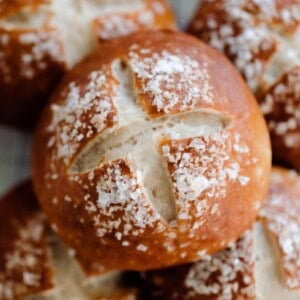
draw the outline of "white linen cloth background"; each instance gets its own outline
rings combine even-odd
[[[16,130],[5,127],[0,125],[0,195],[1,195],[16,183],[30,176],[30,162],[31,142],[32,138],[29,134],[25,134]],[[183,28],[195,11],[195,8],[200,1],[198,0],[170,0],[171,3],[177,15],[178,22],[181,28]]]

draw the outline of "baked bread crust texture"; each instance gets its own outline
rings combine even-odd
[[[193,38],[182,33],[167,31],[148,31],[107,42],[97,51],[82,62],[67,75],[44,112],[36,133],[33,152],[33,174],[35,189],[41,204],[58,234],[77,254],[87,272],[102,272],[114,269],[144,270],[197,260],[205,253],[213,253],[239,237],[254,221],[267,190],[270,167],[270,146],[266,126],[255,101],[238,73],[222,55]]]

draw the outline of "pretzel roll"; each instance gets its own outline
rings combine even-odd
[[[110,41],[71,71],[58,89],[44,113],[35,136],[33,155],[34,184],[41,204],[63,240],[74,249],[88,273],[118,269],[143,270],[198,260],[202,254],[215,252],[237,238],[255,219],[267,189],[270,160],[270,147],[266,126],[254,99],[239,75],[224,57],[187,34],[168,31],[149,31]]]
[[[134,0],[128,1],[120,0],[3,0],[0,3],[0,121],[25,128],[29,128],[34,125],[39,112],[50,94],[59,81],[63,74],[88,53],[96,47],[98,39],[109,39],[121,35],[125,35],[140,29],[151,28],[175,28],[174,17],[166,0]]]
[[[19,185],[0,200],[0,300],[9,300],[24,299],[55,300],[61,299],[71,300],[138,300],[137,290],[123,285],[123,273],[116,272],[96,277],[87,277],[82,271],[79,265],[74,258],[73,252],[65,247],[48,227],[45,218],[38,205],[32,189],[32,185],[29,181]]]
[[[260,213],[259,219],[255,225],[254,230],[250,229],[236,242],[232,244],[226,249],[212,256],[203,257],[199,262],[175,268],[144,273],[143,278],[147,282],[149,299],[210,300],[214,299],[235,300],[266,299],[279,300],[283,299],[290,300],[300,299],[300,267],[299,263],[300,253],[300,241],[299,237],[300,229],[300,178],[293,172],[284,169],[274,168],[271,177],[271,183],[267,200]]]
[[[225,53],[241,72],[251,89],[255,94],[260,104],[262,113],[265,115],[271,135],[274,157],[277,161],[282,162],[300,171],[300,61],[299,56],[300,38],[300,2],[296,0],[273,0],[267,1],[243,0],[239,1],[229,0],[203,0],[198,11],[189,28],[189,32],[197,36],[215,48]]]

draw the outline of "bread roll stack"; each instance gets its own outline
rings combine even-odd
[[[254,0],[203,0],[198,11],[190,25],[189,31],[215,48],[226,54],[241,72],[260,103],[261,110],[267,121],[271,135],[274,157],[279,162],[283,163],[300,171],[300,61],[299,57],[300,39],[300,2],[296,0],[287,1],[281,0],[258,1]]]
[[[0,121],[25,128],[33,127],[38,116],[49,95],[67,70],[89,53],[99,44],[99,40],[105,40],[130,33],[140,29],[151,28],[172,28],[176,26],[172,12],[166,0],[88,0],[1,0],[0,5]]]
[[[186,299],[254,299],[256,292],[255,282],[272,282],[274,294],[279,287],[272,271],[275,264],[271,255],[267,263],[255,263],[254,252],[261,258],[271,248],[264,234],[262,223],[273,234],[279,246],[286,283],[289,288],[299,288],[298,265],[293,242],[298,248],[298,236],[288,236],[297,229],[299,209],[293,198],[286,197],[289,187],[293,191],[297,180],[281,170],[274,170],[269,200],[264,204],[269,185],[271,166],[271,148],[267,127],[258,105],[239,73],[223,55],[193,37],[168,29],[174,26],[174,19],[167,3],[162,0],[103,1],[97,0],[78,0],[12,1],[0,1],[0,46],[0,61],[1,67],[0,90],[11,103],[30,100],[27,110],[38,109],[50,91],[54,91],[37,124],[32,151],[32,182],[24,183],[8,194],[0,202],[0,300],[22,299],[107,300]],[[26,112],[8,109],[7,102],[0,100],[0,111],[8,122],[19,114],[21,123],[29,116]],[[65,70],[69,70],[57,88],[53,90]],[[257,219],[261,211],[254,234],[251,228]],[[263,269],[258,280],[254,270]],[[287,289],[279,295],[290,295]],[[262,283],[258,290],[266,292]]]

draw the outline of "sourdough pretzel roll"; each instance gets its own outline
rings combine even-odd
[[[296,0],[287,1],[283,0],[258,1],[253,0],[203,0],[197,14],[191,23],[189,31],[214,47],[227,55],[241,72],[260,103],[261,109],[266,118],[271,135],[274,156],[277,160],[296,168],[299,172],[300,168],[300,70],[299,48],[300,44],[300,2]]]
[[[98,38],[104,40],[127,34],[139,29],[152,28],[175,28],[174,17],[166,0],[133,0],[129,1],[121,0],[1,0],[0,4],[0,121],[27,128],[33,125],[42,107],[50,93],[57,84],[63,73],[96,47]]]
[[[123,286],[122,273],[117,272],[95,277],[86,277],[73,256],[71,251],[67,249],[49,229],[44,216],[38,205],[32,189],[32,185],[29,181],[19,185],[0,200],[0,300],[32,299],[47,300],[125,300],[136,300],[138,295],[136,290]]]
[[[297,174],[284,169],[274,168],[271,177],[271,183],[267,200],[260,213],[260,217],[253,230],[249,230],[237,241],[224,250],[212,256],[205,256],[197,263],[169,269],[149,272],[142,274],[150,289],[149,299],[160,299],[167,300],[171,299],[192,300],[220,299],[225,300],[248,299],[296,300],[300,298],[300,241],[299,237],[300,231],[300,179]]]
[[[267,188],[270,165],[270,147],[266,126],[253,97],[236,71],[224,57],[192,37],[171,31],[150,31],[135,34],[108,42],[69,73],[46,109],[36,132],[33,153],[33,170],[35,187],[40,202],[60,237],[76,251],[78,257],[88,273],[118,269],[143,270],[198,260],[204,252],[215,252],[237,238],[255,219]]]

